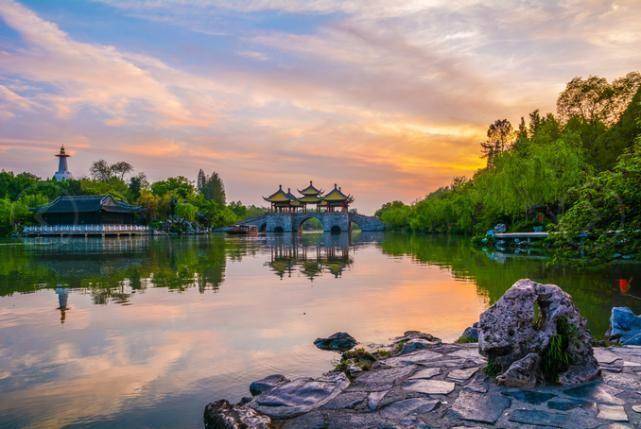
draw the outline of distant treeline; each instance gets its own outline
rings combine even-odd
[[[456,177],[450,185],[437,190],[411,205],[396,201],[385,204],[376,214],[391,228],[438,233],[480,234],[498,223],[507,224],[510,230],[531,231],[536,225],[557,232],[554,244],[557,249],[570,254],[580,251],[582,255],[607,259],[623,256],[638,258],[640,253],[641,200],[641,74],[635,72],[610,82],[601,77],[576,78],[570,81],[557,99],[557,113],[542,115],[537,109],[521,120],[516,129],[507,119],[500,119],[488,126],[487,139],[479,144],[488,164],[470,178]]]
[[[243,218],[263,213],[263,209],[252,206],[246,206],[239,202],[227,203],[223,182],[215,172],[208,176],[200,169],[195,184],[183,176],[173,177],[152,183],[148,182],[144,173],[133,174],[134,168],[127,162],[118,162],[111,165],[102,159],[93,163],[90,169],[90,177],[60,181],[50,179],[44,180],[30,173],[25,172],[17,174],[5,171],[0,171],[0,236],[18,232],[21,227],[35,222],[31,209],[49,202],[62,195],[101,195],[108,194],[131,204],[138,204],[145,208],[142,221],[153,224],[162,222],[170,218],[191,222],[195,225],[206,227],[217,227],[232,224]]]

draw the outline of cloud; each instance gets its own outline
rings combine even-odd
[[[0,45],[0,138],[16,141],[89,141],[91,145],[69,161],[80,176],[93,159],[128,160],[154,180],[177,174],[193,177],[198,168],[218,171],[225,180],[230,198],[256,203],[279,182],[295,186],[311,179],[330,185],[337,181],[357,197],[359,208],[369,212],[387,200],[401,198],[409,202],[449,182],[453,176],[470,175],[483,163],[477,147],[487,123],[504,116],[515,122],[535,108],[552,111],[557,94],[574,75],[600,74],[612,79],[634,69],[641,62],[639,21],[641,12],[634,2],[572,1],[534,3],[527,1],[404,1],[271,0],[249,1],[196,0],[96,1],[116,13],[107,24],[117,33],[121,19],[145,24],[142,32],[95,42],[83,32],[83,42],[73,37],[74,19],[67,17],[58,26],[12,0],[0,1],[0,17],[20,36],[20,43]],[[29,149],[16,146],[0,160],[0,168],[35,168],[38,174],[50,176],[50,156],[22,161]]]
[[[146,109],[154,111],[164,119],[164,124],[179,125],[197,125],[203,123],[203,118],[199,118],[175,95],[167,84],[156,79],[151,71],[133,61],[134,57],[126,55],[113,47],[78,42],[71,39],[56,25],[42,19],[25,7],[11,0],[5,0],[0,5],[0,17],[19,34],[26,44],[26,48],[0,52],[0,67],[4,74],[16,76],[20,78],[54,85],[58,91],[47,96],[48,100],[61,115],[68,115],[81,105],[90,105],[101,109],[114,124],[122,124],[132,103],[141,101]]]

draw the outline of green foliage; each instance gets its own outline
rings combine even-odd
[[[368,371],[377,360],[376,356],[362,348],[359,348],[342,353],[340,362],[335,367],[336,371],[346,372],[349,366],[353,365],[364,371]]]
[[[559,319],[557,322],[557,333],[551,337],[548,345],[541,355],[540,369],[547,382],[554,383],[558,382],[558,376],[569,368],[572,363],[571,356],[568,351],[568,347],[576,334],[576,328],[569,325],[565,319]]]
[[[502,369],[500,365],[496,363],[493,359],[488,359],[488,361],[484,369],[485,374],[489,377],[495,377],[501,373]]]
[[[186,178],[182,176],[172,177],[156,182],[151,185],[151,190],[154,195],[161,197],[170,194],[177,198],[186,199],[193,197],[195,192],[195,189],[192,183]]]
[[[572,241],[599,217],[604,230],[617,231],[623,228],[618,220],[625,213],[625,228],[631,240],[638,237],[639,223],[630,216],[633,211],[639,212],[639,201],[632,191],[638,184],[638,176],[633,173],[637,167],[632,142],[641,131],[641,74],[631,73],[610,83],[601,78],[574,79],[560,96],[558,102],[559,119],[552,114],[541,115],[537,109],[530,114],[527,123],[523,117],[516,133],[507,119],[498,120],[491,124],[481,148],[488,161],[488,167],[478,171],[471,179],[457,178],[448,186],[436,190],[411,206],[395,201],[384,205],[376,214],[392,229],[408,228],[414,231],[480,235],[498,223],[506,223],[511,230],[529,230],[535,226],[549,228],[565,214],[562,224],[567,246],[576,246]],[[599,248],[607,248],[614,254],[621,253],[621,246],[627,247],[626,253],[638,254],[638,246],[622,243],[623,237],[597,231]]]
[[[411,206],[406,205],[400,201],[393,201],[385,204],[376,212],[376,216],[380,218],[386,225],[390,229],[402,229],[407,227],[412,210]]]
[[[205,199],[216,202],[220,204],[225,204],[226,200],[226,196],[223,181],[215,171],[210,176],[206,176],[200,169],[197,180],[198,191],[203,195]]]
[[[607,261],[621,257],[632,259],[641,257],[641,194],[639,190],[641,186],[641,140],[632,151],[621,156],[613,169],[609,171],[604,171],[591,178],[574,191],[576,202],[561,218],[553,236],[552,241],[556,248],[558,257],[571,256],[584,256],[590,259]]]
[[[469,337],[465,335],[461,335],[455,342],[455,343],[460,344],[475,343],[478,341],[473,338]]]
[[[145,218],[147,222],[157,224],[161,221],[172,219],[171,223],[179,226],[189,222],[202,227],[219,227],[233,224],[242,219],[264,213],[264,209],[253,206],[246,207],[239,201],[226,205],[221,179],[215,174],[207,178],[199,173],[199,184],[205,184],[204,192],[197,192],[193,184],[185,177],[171,177],[149,185],[143,172],[131,177],[127,184],[123,179],[125,175],[133,170],[132,165],[122,162],[111,165],[101,160],[93,164],[91,168],[92,177],[65,181],[43,180],[29,173],[14,174],[13,172],[0,171],[0,235],[6,235],[21,231],[21,226],[35,223],[32,209],[47,203],[62,195],[110,195],[133,204],[138,204],[145,208]]]

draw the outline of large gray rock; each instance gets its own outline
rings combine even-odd
[[[481,354],[487,357],[490,368],[498,372],[497,383],[508,386],[519,387],[531,387],[535,384],[553,376],[557,377],[556,381],[563,385],[568,385],[582,383],[593,379],[599,375],[599,368],[591,347],[592,338],[586,327],[586,321],[579,313],[570,296],[557,286],[542,284],[526,279],[517,282],[492,306],[481,315],[479,326],[479,349]],[[561,365],[552,370],[550,364],[558,362],[550,359],[549,348],[552,342],[557,344],[560,339],[563,351],[569,361],[567,365]],[[535,306],[539,308],[537,316]]]
[[[326,338],[317,338],[314,343],[318,348],[323,350],[340,351],[345,351],[349,350],[355,346],[357,342],[352,336],[347,333],[343,332],[338,332]]]
[[[209,404],[205,407],[204,416],[204,423],[205,429],[272,429],[271,420],[268,416],[261,414],[254,409],[243,406],[239,406],[231,405],[227,400],[220,400]]]
[[[641,345],[641,317],[634,314],[630,308],[626,307],[613,307],[611,311],[610,324],[610,328],[608,334],[611,339],[619,340],[622,345]]]
[[[296,416],[313,410],[327,403],[340,394],[350,383],[345,374],[341,373],[332,373],[316,379],[305,377],[296,379],[278,385],[268,392],[258,395],[247,405],[260,412],[273,418],[281,419]]]
[[[267,392],[271,390],[276,386],[282,383],[291,381],[282,374],[273,374],[262,379],[254,381],[250,385],[249,389],[252,396],[256,396],[262,393]]]

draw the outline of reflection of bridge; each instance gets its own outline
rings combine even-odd
[[[345,234],[338,235],[322,234],[301,237],[295,234],[285,234],[274,236],[268,240],[270,251],[270,260],[266,263],[280,278],[291,277],[294,272],[301,274],[311,280],[328,273],[337,278],[341,276],[344,270],[350,266],[353,261],[350,255],[351,240],[350,236]]]
[[[361,230],[367,232],[384,230],[384,225],[378,218],[349,212],[301,212],[287,213],[271,212],[259,217],[247,219],[241,223],[245,225],[254,225],[262,232],[301,232],[303,223],[313,218],[318,220],[322,225],[322,231],[336,233],[351,232],[351,223],[358,225]]]

